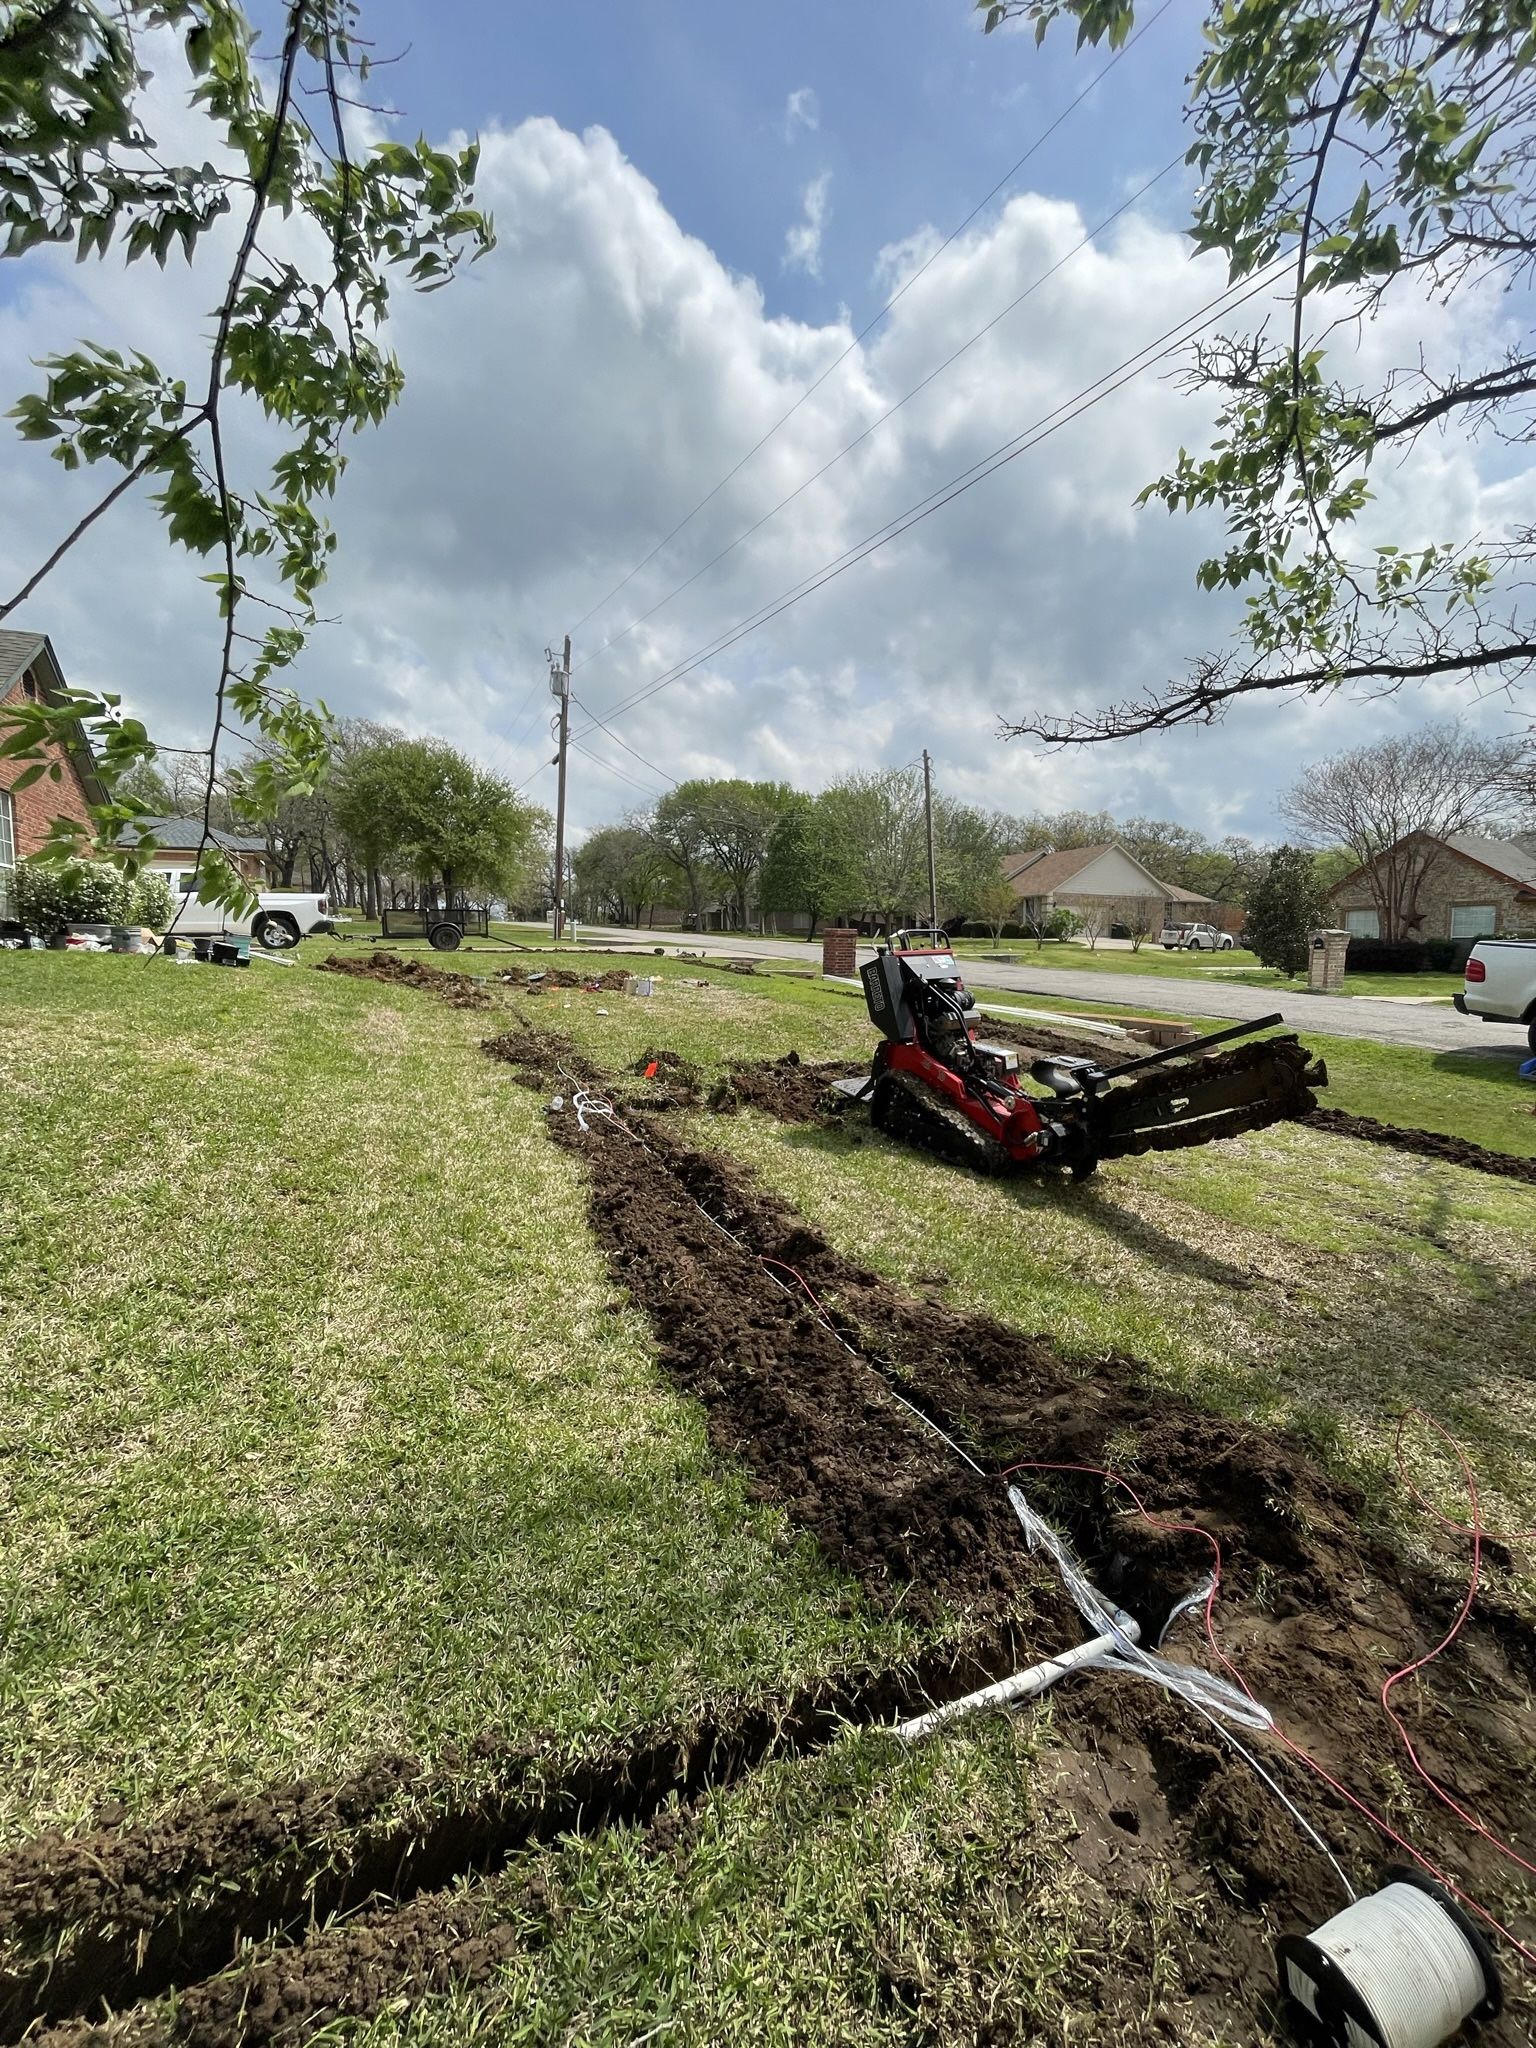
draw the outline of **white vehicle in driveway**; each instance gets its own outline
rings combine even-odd
[[[1536,940],[1483,940],[1474,946],[1466,964],[1463,991],[1454,998],[1455,1007],[1464,1014],[1481,1017],[1484,1021],[1525,1024],[1531,1049],[1536,1053]]]
[[[1165,950],[1233,950],[1235,943],[1233,936],[1210,924],[1189,923],[1176,926],[1164,926],[1159,935],[1159,942]]]
[[[334,932],[336,920],[330,914],[327,895],[284,890],[259,892],[256,910],[239,917],[223,906],[204,902],[196,893],[194,875],[183,877],[177,914],[169,929],[175,937],[230,936],[253,939],[257,945],[275,951],[288,950],[310,934]]]

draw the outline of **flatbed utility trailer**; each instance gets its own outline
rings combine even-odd
[[[460,904],[445,906],[428,906],[403,909],[386,909],[381,914],[381,931],[371,942],[425,939],[436,951],[456,951],[466,934],[483,939],[489,937],[489,907]]]

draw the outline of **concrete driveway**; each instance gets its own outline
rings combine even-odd
[[[1530,1056],[1524,1026],[1483,1024],[1444,1005],[1289,993],[1272,996],[1250,986],[1162,976],[1056,968],[1031,962],[1008,965],[970,958],[962,963],[968,986],[1054,1000],[1055,1004],[1108,1003],[1124,1008],[1223,1020],[1250,1019],[1278,1009],[1296,1029],[1435,1051],[1458,1051]],[[711,934],[692,935],[582,925],[581,936],[597,943],[653,944],[717,954],[782,958],[804,965],[819,965],[819,947],[796,941]],[[860,949],[860,960],[873,956],[871,945]]]

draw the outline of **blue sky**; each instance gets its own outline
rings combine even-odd
[[[578,832],[640,807],[684,774],[761,774],[817,788],[840,773],[934,754],[944,790],[1015,813],[1077,806],[1178,817],[1209,830],[1279,831],[1278,795],[1310,758],[1465,705],[1450,685],[1372,702],[1258,703],[1217,728],[1054,757],[998,741],[998,720],[1033,707],[1084,708],[1160,686],[1229,635],[1235,608],[1195,589],[1211,526],[1134,508],[1140,486],[1210,432],[1210,412],[1162,364],[861,566],[629,711],[615,707],[1128,357],[1226,283],[1219,261],[1191,258],[1182,168],[1084,249],[1083,236],[1181,148],[1182,81],[1201,48],[1195,0],[1173,4],[859,347],[852,336],[1108,61],[1063,33],[984,35],[967,0],[739,9],[664,0],[439,9],[367,0],[365,24],[385,58],[372,83],[408,132],[482,134],[481,198],[496,214],[500,246],[447,292],[397,296],[389,337],[407,372],[405,400],[381,430],[358,439],[334,513],[341,542],[320,632],[295,679],[338,711],[445,735],[549,801],[542,650],[577,624],[578,693],[644,760],[592,728],[571,787]],[[170,554],[146,505],[126,500],[49,579],[17,622],[50,631],[69,675],[120,693],[172,745],[202,740],[218,631],[198,563]],[[212,237],[192,273],[33,256],[0,279],[0,406],[36,384],[35,357],[85,336],[140,348],[193,379],[228,252]],[[1536,475],[1514,454],[1440,438],[1380,477],[1379,531],[1408,545],[1536,517]],[[1395,364],[1486,353],[1508,311],[1490,299],[1438,309],[1398,300],[1357,343],[1365,380]],[[18,581],[82,506],[85,486],[31,447],[14,452],[0,534],[0,574]],[[147,109],[163,152],[206,154],[172,45],[160,39]],[[583,626],[585,615],[846,350],[846,359],[671,545]],[[984,328],[985,336],[817,481],[799,488]],[[261,452],[260,426],[230,428],[242,461]],[[1493,702],[1471,715],[1499,730],[1511,707]],[[739,534],[727,559],[677,589]]]
[[[869,282],[874,255],[924,221],[952,228],[1108,60],[1107,51],[1076,52],[1071,32],[1057,31],[1038,49],[1032,36],[1009,28],[987,37],[967,0],[784,0],[774,7],[705,6],[694,0],[567,0],[560,6],[458,4],[453,36],[424,36],[419,6],[395,0],[369,9],[381,56],[411,44],[405,64],[379,73],[380,86],[409,71],[411,115],[431,131],[513,125],[530,115],[549,115],[576,132],[601,124],[654,184],[681,228],[705,241],[726,264],[761,281],[771,310],[817,321],[848,305],[856,320],[882,303]],[[1034,188],[1074,198],[1095,218],[1120,198],[1125,177],[1162,165],[1181,147],[1180,88],[1200,11],[1193,0],[1177,0],[1085,105],[1032,157],[1026,176]],[[820,281],[780,269],[786,223],[798,213],[804,183],[830,171],[830,212]],[[785,141],[788,96],[807,89],[815,95],[820,124]]]

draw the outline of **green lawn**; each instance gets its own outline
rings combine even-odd
[[[0,1366],[8,1454],[0,1470],[8,1538],[0,1568],[7,1625],[0,1655],[0,1832],[79,1822],[107,1796],[146,1816],[188,1792],[249,1788],[289,1774],[333,1777],[390,1748],[428,1755],[505,1719],[575,1747],[615,1729],[898,1649],[901,1631],[864,1617],[813,1553],[710,1458],[697,1412],[655,1380],[643,1323],[613,1297],[590,1239],[576,1167],[543,1139],[540,1104],[477,1053],[487,1023],[420,997],[296,969],[179,969],[159,959],[0,955],[0,1061],[8,1113],[0,1125]]]
[[[588,1230],[581,1168],[544,1136],[545,1104],[477,1049],[517,1017],[570,1038],[615,1077],[666,1046],[714,1074],[747,1057],[861,1057],[874,1041],[861,1001],[812,979],[653,962],[654,995],[492,989],[493,1012],[455,1011],[423,993],[308,971],[326,940],[288,967],[229,972],[117,957],[0,954],[0,1363],[5,1411],[0,1847],[117,1802],[131,1819],[295,1774],[329,1780],[391,1748],[473,1771],[473,1735],[494,1726],[563,1758],[622,1741],[628,1732],[911,1654],[920,1632],[882,1618],[707,1445],[700,1411],[660,1378],[647,1325],[612,1285]],[[1267,2048],[1283,2039],[1250,2012],[1229,2027],[1191,1997],[1197,1951],[1220,1936],[1230,1901],[1170,1865],[1160,1807],[1098,1861],[1075,1841],[1073,1783],[1117,1767],[1046,1706],[906,1753],[866,1730],[707,1794],[671,1835],[622,1825],[558,1843],[455,1895],[454,1930],[476,1987],[403,1997],[347,2037],[385,2048],[462,2048],[465,2043],[784,2043],[786,2048],[1020,2041]],[[1201,1151],[1116,1163],[1086,1185],[984,1181],[861,1132],[701,1114],[670,1128],[749,1163],[850,1255],[907,1286],[1037,1331],[1087,1359],[1120,1350],[1209,1412],[1293,1425],[1368,1489],[1372,1519],[1413,1551],[1432,1547],[1389,1483],[1391,1417],[1422,1400],[1473,1448],[1495,1521],[1536,1522],[1536,1190],[1290,1126]],[[1536,1152],[1535,1091],[1483,1062],[1328,1040],[1340,1105]],[[514,954],[433,961],[480,975]],[[1508,1595],[1536,1613],[1536,1587],[1506,1573]]]

